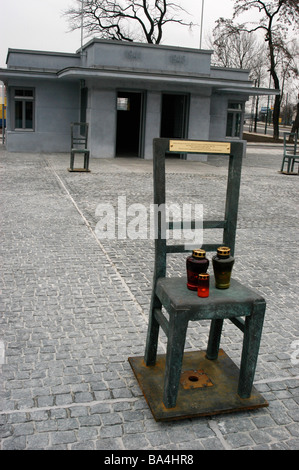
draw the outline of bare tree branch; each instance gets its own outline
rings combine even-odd
[[[162,41],[163,29],[166,23],[176,23],[183,26],[187,26],[191,27],[192,23],[183,19],[189,14],[178,3],[164,0],[76,0],[77,5],[64,12],[68,16],[71,30],[80,29],[83,15],[83,25],[85,32],[89,35],[96,32],[98,37],[105,39],[110,39],[128,41],[138,41],[158,44]]]

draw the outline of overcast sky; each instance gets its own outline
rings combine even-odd
[[[69,32],[69,26],[66,18],[63,13],[70,5],[74,4],[74,0],[1,0],[0,5],[1,24],[0,31],[0,68],[6,68],[6,60],[8,48],[41,50],[74,53],[81,46],[81,36],[80,31]],[[200,39],[200,26],[202,6],[202,0],[183,0],[181,3],[192,16],[191,21],[198,24],[191,33],[187,27],[177,26],[164,36],[163,44],[198,48]],[[214,22],[221,16],[231,17],[234,4],[233,0],[204,0],[204,7],[203,40],[202,47],[207,48],[205,38],[214,26]]]

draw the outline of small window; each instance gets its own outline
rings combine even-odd
[[[230,102],[228,105],[228,109],[237,110],[241,110],[242,112],[242,103],[234,103]]]
[[[117,110],[120,111],[129,111],[130,109],[130,101],[128,97],[117,97]]]
[[[13,119],[13,126],[12,126],[14,130],[34,130],[34,90],[27,88],[14,88],[13,91],[13,111],[12,115]]]
[[[233,102],[229,102],[228,104],[227,121],[226,136],[229,137],[241,137],[242,127],[243,104],[241,103]]]
[[[33,97],[33,90],[29,89],[15,89],[15,97]]]

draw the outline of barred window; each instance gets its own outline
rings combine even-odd
[[[226,136],[229,137],[241,137],[242,127],[243,104],[241,103],[233,102],[229,102],[228,104],[227,121]]]

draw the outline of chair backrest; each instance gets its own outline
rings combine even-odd
[[[160,138],[153,141],[153,168],[154,190],[154,203],[156,207],[163,207],[166,203],[166,188],[165,155],[171,153],[201,154],[218,155],[222,154],[229,159],[225,209],[224,220],[203,220],[203,230],[208,229],[221,229],[223,233],[222,241],[223,245],[230,247],[232,256],[234,254],[238,211],[239,195],[241,176],[242,160],[245,144],[243,141],[211,141],[177,140]],[[157,225],[155,240],[155,274],[156,278],[165,277],[166,273],[167,253],[180,253],[190,251],[190,247],[186,249],[186,245],[167,244],[166,235],[166,228],[170,230],[177,228],[177,223],[167,222],[165,218],[165,211],[162,210],[157,213],[156,221]],[[201,248],[208,252],[215,251],[220,243],[214,244],[203,244]],[[190,221],[190,225],[193,230],[196,225],[196,221]],[[183,222],[179,225],[183,228]]]
[[[284,155],[296,155],[297,153],[297,147],[298,133],[296,132],[294,133],[284,133],[283,135]]]
[[[75,122],[71,122],[71,148],[74,148],[87,149],[88,141],[88,130],[89,126],[88,123]]]

